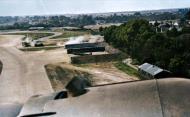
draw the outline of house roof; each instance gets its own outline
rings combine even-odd
[[[162,72],[163,71],[167,71],[154,65],[147,63],[145,63],[143,64],[140,66],[139,65],[139,69],[144,71],[154,76]]]

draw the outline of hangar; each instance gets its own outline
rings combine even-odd
[[[148,63],[145,63],[140,66],[139,67],[138,71],[141,78],[144,79],[153,79],[166,78],[171,76],[171,72],[167,70],[163,69],[159,67]]]

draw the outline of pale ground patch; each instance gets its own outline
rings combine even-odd
[[[2,73],[0,77],[0,103],[8,103],[12,102],[17,103],[23,103],[30,97],[34,95],[40,94],[44,94],[53,92],[53,90],[46,73],[44,67],[44,65],[50,63],[66,61],[68,60],[66,56],[65,51],[61,49],[49,51],[33,52],[23,52],[19,50],[16,48],[20,43],[23,36],[15,35],[0,35],[0,59],[3,63],[3,68]]]
[[[49,64],[46,68],[50,80],[53,87],[55,91],[59,91],[64,88],[65,88],[66,84],[75,76],[81,76],[89,80],[92,84],[92,86],[109,84],[122,82],[139,80],[137,77],[128,75],[125,73],[119,70],[110,62],[110,63],[89,64],[86,64],[74,66],[70,64],[65,63]]]

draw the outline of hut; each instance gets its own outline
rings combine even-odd
[[[160,68],[159,67],[148,63],[146,63],[142,64],[140,67],[139,65],[138,73],[139,71],[139,76],[143,79],[157,79],[169,77],[171,76],[171,72],[167,70]]]

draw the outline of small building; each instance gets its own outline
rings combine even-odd
[[[33,30],[43,30],[45,28],[43,27],[31,27],[28,29],[32,31]]]
[[[70,31],[74,31],[81,30],[81,28],[77,27],[63,27],[63,30]]]
[[[67,49],[67,54],[79,54],[86,53],[99,52],[104,52],[105,51],[105,47],[87,47],[83,48],[79,48]]]
[[[44,46],[43,41],[38,40],[34,40],[30,42],[30,45],[33,47],[39,47]]]
[[[87,48],[92,47],[90,48],[95,47],[96,47],[102,43],[78,43],[76,44],[66,44],[65,47],[66,49],[70,49],[81,48]]]
[[[164,32],[168,31],[171,26],[169,24],[165,23],[166,24],[161,24],[157,27],[161,29],[160,30],[161,33]],[[157,31],[158,33],[158,30]]]
[[[100,45],[100,43],[82,43],[80,44],[69,44],[65,45],[66,50],[67,48],[67,53],[70,54],[80,54],[85,53],[100,52],[104,52],[105,51],[105,47]]]
[[[147,63],[145,63],[140,66],[139,67],[139,71],[138,69],[140,77],[143,79],[159,79],[169,77],[171,76],[171,72],[167,70],[160,68],[154,65]]]
[[[22,40],[22,45],[23,47],[27,47],[31,46],[31,44],[32,38],[27,35],[27,37]]]

